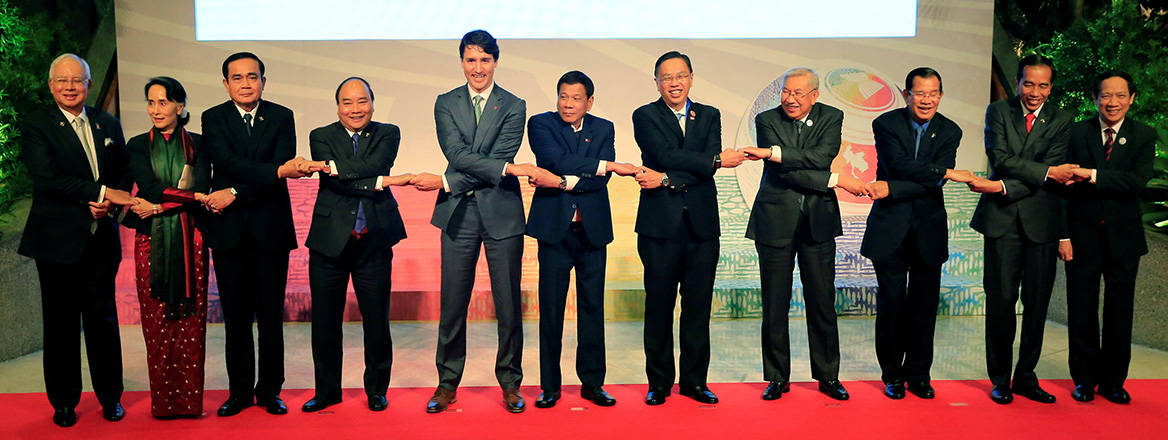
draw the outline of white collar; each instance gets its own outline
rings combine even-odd
[[[75,115],[70,112],[59,106],[58,105],[58,109],[63,113],[66,118],[68,123],[71,125],[75,124],[75,120],[80,117],[83,117],[87,122],[89,119],[87,113],[84,106],[79,114]]]
[[[1109,128],[1113,128],[1117,134],[1122,125],[1126,118],[1119,120],[1114,126],[1110,126],[1104,121],[1103,121],[1101,116],[1098,118],[1100,126],[1100,130],[1103,131]]]
[[[483,106],[487,101],[492,93],[494,86],[493,80],[492,82],[483,92],[479,93],[474,91],[468,83],[467,88],[469,95],[472,99],[473,104],[473,96],[483,96]]]
[[[1036,109],[1032,112],[1028,111],[1025,105],[1022,101],[1022,97],[1019,95],[1019,102],[1024,112],[1024,116],[1027,114],[1033,113],[1035,115],[1036,119],[1045,105],[1045,101]]]
[[[259,105],[258,101],[257,104],[251,111],[246,111],[236,103],[232,101],[232,103],[240,114],[241,118],[245,115],[248,114],[252,115],[252,125],[254,125],[254,121]]]
[[[578,133],[582,131],[583,129],[584,123],[584,119],[586,118],[581,118],[580,122],[580,126],[578,128],[569,124],[573,129],[573,133]]]

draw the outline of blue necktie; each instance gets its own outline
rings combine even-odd
[[[355,224],[354,223],[353,231],[357,233],[363,233],[367,226],[365,214],[363,208],[363,203],[359,201]],[[352,136],[354,157],[356,157],[358,146],[358,141],[360,137],[360,133],[354,133]]]
[[[915,136],[914,159],[916,159],[919,152],[919,146],[922,135],[924,130],[924,126],[917,126],[914,128]]]

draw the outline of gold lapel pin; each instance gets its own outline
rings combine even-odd
[[[259,116],[258,119],[259,121],[263,121],[265,119],[261,116]]]
[[[1040,119],[1039,122],[1041,123],[1045,123],[1045,119]]]
[[[364,134],[365,137],[369,137],[371,135],[367,132],[365,133]]]
[[[59,122],[59,125],[62,127],[66,126],[65,125],[65,123],[63,122]]]
[[[1119,140],[1119,144],[1121,145],[1125,145],[1126,143],[1126,139],[1125,137],[1121,137]]]

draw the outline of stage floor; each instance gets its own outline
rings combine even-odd
[[[760,343],[760,319],[717,320],[711,323],[712,361],[708,381],[712,383],[762,382]],[[932,374],[934,380],[985,380],[983,316],[968,317],[938,317],[935,341],[935,359]],[[394,322],[392,326],[394,360],[391,387],[433,387],[438,382],[434,362],[437,328],[435,322]],[[645,384],[641,322],[607,322],[606,331],[608,372],[606,382],[612,384]],[[840,379],[845,381],[878,380],[880,375],[873,348],[874,318],[840,319],[841,363]],[[468,324],[468,360],[462,385],[467,386],[496,386],[493,369],[496,344],[494,322],[476,322]],[[313,387],[309,323],[287,323],[284,328],[286,361],[286,389],[309,389]],[[41,351],[0,363],[0,393],[44,393]],[[144,345],[140,326],[121,326],[125,384],[126,391],[148,390]],[[1068,379],[1066,326],[1047,321],[1043,354],[1036,370],[1040,379]],[[361,388],[363,372],[360,323],[347,323],[345,327],[343,387]],[[1168,379],[1168,352],[1133,345],[1133,356],[1129,377],[1133,379]],[[223,353],[223,326],[213,323],[208,329],[206,389],[227,389]],[[811,381],[807,349],[805,320],[793,319],[791,325],[792,361],[792,382]],[[525,322],[524,386],[539,386],[537,322]],[[564,385],[580,384],[574,371],[576,325],[571,320],[565,327],[565,349],[562,360]],[[86,391],[92,391],[87,371],[83,376]],[[290,400],[289,405],[298,407],[302,402]]]

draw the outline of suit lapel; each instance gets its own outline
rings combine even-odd
[[[504,100],[502,95],[506,92],[496,85],[494,89],[484,104],[475,132],[474,138],[476,143],[476,150],[482,147],[480,140],[485,138],[487,132],[498,125],[501,112],[498,110],[504,106]],[[471,108],[471,121],[473,121],[473,105]]]
[[[255,118],[252,122],[252,129],[253,147],[262,144],[255,140],[265,138],[270,130],[272,129],[273,123],[266,116],[268,115],[266,102],[261,100],[258,105]]]
[[[564,123],[556,114],[557,121],[561,127],[558,133],[561,139],[561,143],[566,146],[569,152],[575,154],[577,151],[579,146],[576,140],[575,132],[571,124]]]
[[[1130,120],[1125,120],[1119,131],[1117,132],[1115,140],[1112,147],[1111,159],[1104,161],[1104,168],[1111,169],[1113,164],[1117,164],[1124,159],[1129,149],[1126,145],[1127,141],[1127,136],[1131,135],[1131,126],[1132,124]],[[1102,145],[1102,134],[1097,136]],[[1103,151],[1107,150],[1104,146]]]
[[[680,139],[684,140],[684,134],[681,129],[676,116],[672,109],[663,101],[665,100],[659,98],[656,102],[658,110],[658,116],[667,128],[667,130],[675,134]]]
[[[1011,117],[1012,125],[1019,137],[1023,142],[1019,150],[1014,153],[1021,153],[1029,144],[1029,134],[1026,129],[1025,116],[1026,112],[1021,103],[1021,98],[1012,99],[1011,110]]]
[[[372,138],[377,129],[377,125],[374,121],[370,121],[365,128],[360,134],[358,141],[357,151],[354,154],[356,158],[363,158],[367,156],[371,143]]]
[[[224,113],[225,123],[231,135],[231,139],[241,140],[237,143],[239,150],[236,152],[247,157],[252,157],[252,147],[253,143],[244,125],[244,120],[239,112],[239,108],[232,101],[228,101],[224,104],[225,108]],[[253,134],[255,129],[253,125]]]
[[[87,119],[92,136],[91,140],[94,151],[95,157],[99,172],[99,177],[102,173],[99,171],[105,169],[105,142],[107,138],[104,132],[100,122],[95,121],[95,116],[98,110],[87,107],[86,109]]]
[[[1104,147],[1101,129],[1098,123],[1098,117],[1096,117],[1090,125],[1086,141],[1088,152],[1094,162],[1096,168],[1107,168],[1106,151],[1105,145]],[[1116,140],[1118,143],[1118,134]]]

